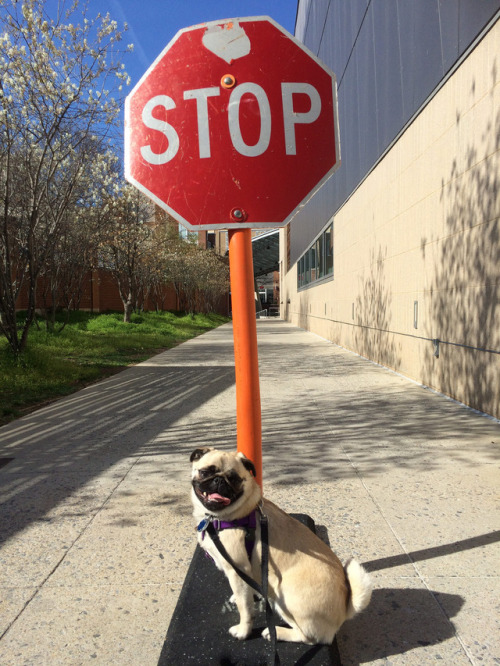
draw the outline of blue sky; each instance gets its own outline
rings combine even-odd
[[[129,29],[125,37],[126,43],[134,43],[134,52],[125,58],[126,69],[131,77],[131,87],[133,87],[179,29],[207,21],[245,16],[269,15],[291,33],[294,33],[297,4],[297,0],[89,0],[89,13],[108,12],[119,24],[128,23]]]

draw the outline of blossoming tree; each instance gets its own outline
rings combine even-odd
[[[17,355],[24,349],[36,309],[36,284],[41,271],[60,239],[72,210],[76,214],[88,193],[96,185],[95,172],[105,176],[109,161],[108,149],[120,108],[121,86],[129,80],[122,63],[122,32],[108,14],[89,19],[87,4],[80,8],[77,1],[67,5],[61,0],[55,17],[47,14],[44,0],[0,0],[0,330],[6,337],[13,352]],[[22,289],[26,291],[28,302],[25,322],[19,330],[16,321],[16,303]]]

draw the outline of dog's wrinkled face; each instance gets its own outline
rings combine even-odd
[[[255,475],[255,468],[252,462],[240,453],[236,454],[223,452],[213,449],[204,448],[195,450],[191,455],[190,459],[193,464],[192,485],[196,497],[208,512],[218,512],[234,504],[244,495],[246,482],[250,474]]]

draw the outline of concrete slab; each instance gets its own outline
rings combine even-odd
[[[167,584],[180,585],[185,573],[185,561],[191,556],[194,546],[193,537],[194,533],[189,505],[185,501],[179,511],[177,500],[160,489],[153,493],[146,491],[138,496],[137,489],[141,486],[136,483],[135,492],[121,490],[116,493],[95,519],[64,559],[47,584],[60,586],[71,585],[76,579],[80,584],[93,585],[99,583],[107,585]]]
[[[471,568],[478,567],[483,575],[496,575],[500,558],[500,533],[498,529],[498,516],[496,512],[485,512],[485,506],[495,507],[498,503],[498,487],[490,486],[492,470],[486,469],[482,484],[478,487],[479,473],[465,475],[459,470],[438,471],[432,474],[423,474],[416,480],[405,479],[401,472],[393,472],[390,498],[387,493],[386,484],[370,479],[366,482],[367,487],[407,552],[443,547],[440,556],[419,560],[417,567],[422,574],[433,576],[452,573],[456,575],[470,574]],[[464,543],[469,547],[461,548],[459,543]],[[456,543],[457,548],[446,548]],[[488,549],[482,547],[488,543]]]
[[[258,321],[263,432],[265,493],[287,511],[311,515],[320,531],[343,560],[355,555],[373,574],[376,589],[369,609],[342,628],[338,640],[343,665],[352,664],[486,664],[498,664],[500,507],[498,496],[500,424],[434,393],[311,334],[281,321]],[[14,422],[0,429],[0,458],[13,457],[0,471],[0,663],[11,666],[39,664],[155,665],[196,544],[189,501],[189,453],[199,445],[235,447],[235,405],[232,329],[228,324]]]
[[[0,663],[13,666],[26,666],[34,664],[55,666],[83,664],[122,664],[126,666],[134,666],[157,663],[164,639],[164,629],[168,624],[182,585],[176,587],[168,584],[120,585],[76,585],[69,587],[45,587],[41,589],[0,642]]]
[[[3,542],[0,551],[0,586],[16,584],[22,585],[40,585],[66,555],[102,507],[119,482],[114,473],[99,477],[82,486],[79,476],[67,474],[51,474],[45,473],[29,477],[13,474],[4,476],[2,491],[2,520],[0,530]]]
[[[390,570],[390,576],[415,577],[417,573],[410,559],[403,549],[396,536],[391,530],[372,498],[368,496],[361,482],[357,479],[346,480],[342,479],[336,482],[324,482],[294,486],[292,492],[290,486],[277,486],[273,484],[266,485],[266,495],[286,511],[309,511],[314,517],[318,530],[343,562],[353,557],[362,562],[399,555],[398,564]],[[384,578],[385,570],[378,570],[376,576]]]
[[[4,634],[29,602],[36,594],[38,588],[32,587],[23,587],[17,584],[16,587],[8,587],[0,586],[0,635]]]
[[[447,615],[452,617],[453,609],[449,607],[454,595],[462,596],[464,603],[459,612],[453,618],[453,623],[462,643],[464,650],[473,663],[498,663],[500,652],[500,633],[498,629],[498,622],[500,606],[500,584],[498,575],[487,576],[483,574],[479,563],[474,575],[461,577],[453,576],[427,577],[433,590],[437,590],[436,599]]]

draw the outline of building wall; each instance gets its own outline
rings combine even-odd
[[[335,174],[297,217],[294,221],[291,237],[291,258],[294,263],[307,245],[352,193],[441,81],[448,74],[489,22],[494,21],[500,9],[500,0],[348,0],[299,0],[295,35],[336,74],[338,89],[339,121],[342,165]]]
[[[500,417],[500,100],[499,76],[500,70],[500,22],[496,23],[431,99],[334,216],[334,276],[327,282],[297,291],[297,256],[293,256],[288,272],[282,270],[282,316],[296,324],[480,410]],[[291,224],[292,247],[296,224],[303,226],[307,223],[307,206],[302,219]],[[286,230],[281,231],[280,258],[286,257]],[[332,203],[329,216],[335,212]]]
[[[81,298],[79,302],[74,304],[79,310],[87,310],[92,312],[123,311],[123,306],[116,281],[110,272],[103,269],[98,269],[87,273],[83,280]],[[162,292],[161,302],[149,295],[143,306],[146,311],[155,310],[157,306],[164,310],[178,310],[178,299],[173,285],[166,285]],[[41,309],[52,306],[52,300],[50,294],[44,300],[43,293],[45,287],[43,278],[40,278],[37,285],[37,307]],[[16,304],[19,311],[27,308],[28,304],[27,294],[24,290],[20,295]],[[216,312],[227,313],[227,307],[221,301]]]

